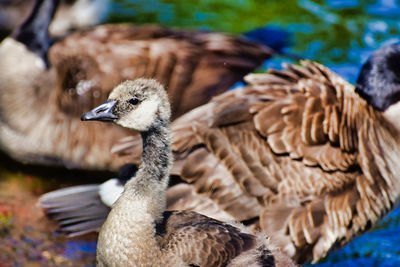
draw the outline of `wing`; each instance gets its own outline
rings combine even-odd
[[[257,239],[255,236],[243,233],[239,229],[228,224],[223,223],[194,212],[188,211],[164,212],[165,228],[158,228],[158,233],[161,238],[159,240],[161,248],[173,254],[177,254],[181,256],[184,262],[199,266],[225,266],[233,259],[242,253],[257,248]]]
[[[355,106],[359,97],[354,94],[354,88],[338,76],[331,72],[323,66],[306,62],[303,67],[288,65],[286,71],[272,71],[273,76],[263,75],[250,75],[247,79],[255,88],[259,88],[269,95],[269,91],[277,89],[281,92],[280,96],[275,96],[274,101],[252,105],[251,111],[254,115],[254,124],[259,134],[266,137],[268,144],[275,154],[288,154],[293,159],[299,159],[309,166],[319,165],[325,171],[347,170],[356,163],[357,133],[352,115],[357,113]]]
[[[169,187],[166,194],[167,202],[167,210],[188,210],[197,212],[201,214],[207,214],[208,217],[221,221],[228,222],[238,220],[220,208],[218,204],[209,198],[197,192],[191,185],[184,183],[179,183],[179,184]]]
[[[352,181],[346,174],[334,179],[338,175],[330,175],[326,180],[320,178],[321,174],[339,171],[349,171],[357,167],[357,132],[351,127],[355,125],[347,125],[347,111],[343,109],[347,102],[356,101],[357,97],[351,94],[352,86],[321,66],[306,62],[304,67],[290,66],[284,71],[274,71],[269,75],[249,75],[250,86],[244,90],[225,93],[213,99],[210,103],[186,114],[173,123],[173,146],[177,161],[174,173],[181,175],[186,181],[204,183],[201,177],[210,181],[210,161],[215,160],[216,164],[223,163],[224,173],[218,177],[231,177],[240,188],[236,189],[258,197],[269,195],[274,196],[279,191],[292,186],[286,177],[292,177],[295,172],[314,166],[319,168],[312,168],[307,182],[296,190],[296,194],[304,199],[308,194],[317,195],[326,190],[335,190]],[[205,148],[207,156],[211,155],[212,160],[200,160],[201,147]],[[314,184],[314,192],[305,189],[307,183]],[[201,190],[213,192],[210,183],[208,188]],[[294,168],[283,168],[289,164]],[[314,170],[319,174],[313,176]],[[347,92],[351,96],[344,96]]]
[[[56,98],[60,109],[65,113],[79,116],[84,112],[96,106],[106,99],[112,88],[122,81],[141,77],[148,78],[155,78],[167,88],[172,103],[173,113],[176,116],[207,102],[212,96],[226,90],[272,55],[272,50],[261,45],[235,37],[218,33],[186,32],[151,26],[136,27],[127,25],[103,25],[90,30],[82,31],[73,34],[55,44],[50,51],[50,60],[57,73],[57,85]]]
[[[292,159],[302,160],[306,166],[319,166],[325,171],[346,170],[356,163],[356,157],[357,139],[351,115],[358,98],[355,94],[352,86],[322,66],[311,63],[305,62],[303,67],[288,65],[285,71],[271,70],[270,75],[260,74],[253,74],[246,77],[251,86],[244,91],[225,94],[215,98],[213,103],[208,105],[208,110],[206,114],[201,114],[202,118],[189,118],[193,121],[206,122],[208,128],[218,129],[236,126],[241,123],[249,122],[254,126],[249,128],[265,138],[273,153],[280,155],[288,154]],[[187,118],[185,114],[176,124],[175,128],[187,125]],[[182,139],[177,137],[176,145]],[[178,151],[182,149],[178,147]]]

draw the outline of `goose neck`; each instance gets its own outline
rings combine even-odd
[[[151,215],[151,216],[155,221],[159,221],[162,216],[162,212],[165,210],[166,202],[165,192],[168,185],[170,170],[172,166],[172,161],[171,142],[170,131],[167,123],[160,122],[154,127],[145,132],[141,133],[143,141],[143,145],[142,162],[135,176],[125,184],[125,192],[124,194],[131,206],[137,204],[145,209],[144,212]]]
[[[167,123],[160,121],[158,124],[147,131],[141,133],[143,144],[142,162],[139,168],[139,174],[143,173],[142,175],[146,174],[146,177],[150,177],[158,181],[162,181],[168,179],[170,170],[172,163],[171,141],[170,132],[169,128]]]

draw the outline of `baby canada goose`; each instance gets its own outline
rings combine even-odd
[[[55,42],[48,34],[47,30],[58,4],[58,0],[36,0],[33,11],[25,22],[0,44],[0,148],[15,159],[23,162],[60,165],[74,168],[116,170],[124,163],[124,158],[110,156],[111,147],[121,139],[132,133],[114,125],[103,126],[99,123],[83,124],[79,120],[82,113],[98,105],[104,101],[113,87],[122,81],[142,77],[156,79],[165,84],[172,102],[172,118],[207,102],[214,95],[226,90],[241,79],[274,53],[269,47],[238,37],[225,34],[195,31],[182,31],[154,26],[104,25],[73,33]]]
[[[154,80],[142,79],[124,82],[114,89],[105,103],[82,116],[82,120],[88,120],[111,121],[126,128],[140,132],[143,142],[142,161],[135,176],[126,183],[124,191],[112,208],[100,232],[97,249],[97,266],[246,266],[274,266],[276,260],[268,249],[264,238],[259,237],[242,232],[237,228],[191,211],[180,211],[164,212],[166,204],[165,193],[168,183],[172,161],[171,141],[169,123],[171,112],[168,97],[162,86]],[[281,264],[290,264],[289,260],[284,260]]]

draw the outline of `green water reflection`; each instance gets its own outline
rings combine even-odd
[[[359,63],[362,51],[376,48],[386,41],[399,35],[399,22],[395,7],[387,6],[391,1],[353,1],[319,1],[301,0],[273,1],[251,0],[234,1],[224,0],[199,0],[179,1],[161,0],[139,1],[129,1],[113,0],[113,10],[108,19],[112,22],[155,23],[170,26],[194,29],[200,29],[220,31],[235,33],[242,33],[261,26],[270,25],[279,26],[294,33],[294,42],[293,51],[297,52],[305,57],[315,59],[324,64],[333,63]],[[388,12],[374,12],[384,8],[388,8]]]

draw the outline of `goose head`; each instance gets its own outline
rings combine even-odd
[[[109,96],[108,100],[99,106],[81,116],[81,120],[89,120],[108,121],[113,122],[121,126],[141,132],[149,131],[154,126],[160,123],[168,123],[171,115],[170,107],[167,95],[161,84],[154,80],[150,79],[137,79],[133,81],[129,80],[122,83],[113,89]]]
[[[56,10],[58,3],[56,0],[37,0],[30,14],[23,24],[16,28],[12,34],[0,43],[0,95],[1,93],[0,102],[2,112],[1,116],[14,123],[19,121],[21,114],[8,114],[13,110],[19,109],[24,110],[39,109],[43,110],[43,107],[33,104],[35,97],[47,99],[50,91],[55,81],[54,75],[50,67],[47,55],[53,41],[49,35],[47,30]],[[28,117],[33,116],[27,112],[22,112],[24,116]],[[14,126],[13,128],[19,128]]]
[[[397,131],[400,131],[400,44],[394,44],[375,51],[363,66],[357,81],[356,92],[368,102],[372,106],[376,109],[382,112],[384,117],[396,127]]]

